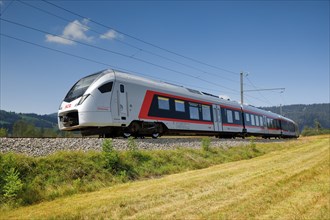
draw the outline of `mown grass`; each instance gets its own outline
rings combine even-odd
[[[265,146],[257,146],[252,142],[247,146],[236,147],[227,149],[213,148],[204,144],[210,142],[204,140],[200,149],[179,148],[175,150],[138,150],[135,146],[134,139],[128,142],[130,151],[118,151],[113,148],[111,140],[106,140],[103,145],[103,151],[99,152],[91,151],[86,153],[73,151],[71,152],[60,152],[44,157],[31,157],[19,154],[10,153],[0,154],[0,208],[7,209],[14,207],[24,206],[33,204],[79,193],[90,192],[106,187],[121,183],[150,178],[156,178],[166,175],[192,170],[204,168],[217,164],[247,159],[259,156],[271,151],[283,148],[280,144],[276,144]],[[15,171],[19,180],[8,182],[9,170]],[[7,196],[8,187],[11,191],[11,196]]]
[[[248,219],[330,219],[330,179],[329,136],[321,136],[292,141],[279,144],[263,144],[252,147],[260,151],[265,150],[268,154],[248,160],[244,160],[213,166],[203,169],[170,175],[161,178],[138,181],[121,184],[90,193],[80,194],[13,210],[3,211],[0,215],[0,219],[17,218],[54,219],[58,218],[73,219],[123,219]],[[184,154],[191,155],[190,150]],[[201,157],[194,154],[195,159]]]

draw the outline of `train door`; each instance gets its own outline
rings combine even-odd
[[[128,115],[127,114],[127,92],[124,84],[120,84],[119,89],[119,113],[121,120],[126,120]]]
[[[221,110],[219,105],[213,105],[213,113],[214,123],[214,127],[215,131],[222,131],[222,125],[221,114]]]

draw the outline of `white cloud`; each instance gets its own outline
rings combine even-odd
[[[65,28],[63,32],[63,36],[69,37],[71,39],[78,40],[91,41],[92,39],[92,37],[88,37],[85,33],[87,30],[88,32],[88,27],[76,20],[68,24]]]
[[[100,36],[101,39],[107,39],[111,40],[113,39],[120,38],[123,36],[119,34],[119,33],[112,29],[109,30],[105,33]]]
[[[57,43],[67,45],[73,45],[74,43],[73,41],[65,39],[61,37],[48,34],[44,37],[46,37],[46,41],[49,42]]]
[[[88,27],[86,26],[88,23],[88,19],[83,19],[83,21],[81,22],[77,20],[74,21],[69,23],[64,29],[61,36],[56,36],[48,34],[46,36],[46,41],[48,42],[52,42],[67,45],[72,45],[76,43],[74,42],[69,40],[77,40],[90,42],[93,38],[93,37],[85,35],[88,30]]]

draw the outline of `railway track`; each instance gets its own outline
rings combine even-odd
[[[44,156],[60,151],[89,151],[93,150],[98,151],[102,151],[102,144],[105,138],[0,138],[0,152],[2,153],[11,152],[20,153],[32,156]],[[155,150],[159,149],[166,150],[174,149],[182,147],[191,148],[200,148],[202,137],[164,137],[157,139],[133,139],[138,149],[147,150]],[[216,147],[227,148],[244,145],[247,145],[252,141],[248,139],[223,139],[211,138],[211,147]],[[114,148],[118,150],[127,150],[129,139],[112,139]],[[282,142],[285,140],[274,139],[268,140],[260,139],[256,139],[255,142]]]

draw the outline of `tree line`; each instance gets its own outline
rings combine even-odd
[[[25,120],[19,120],[14,123],[11,133],[7,128],[0,128],[0,137],[73,137],[77,135],[76,133],[66,132],[58,130],[60,129],[55,128],[51,128],[37,127],[32,123]]]

